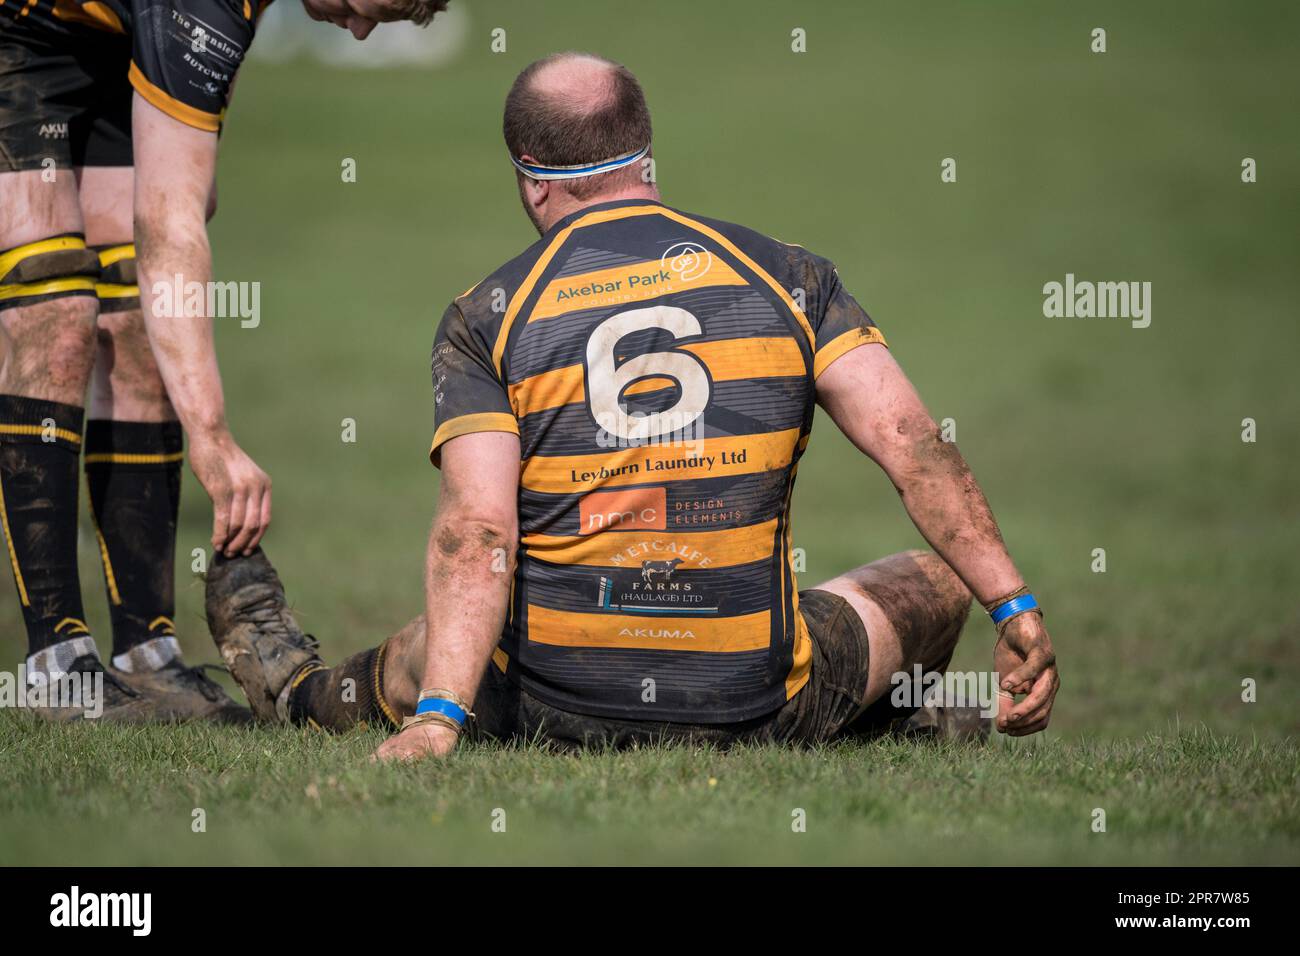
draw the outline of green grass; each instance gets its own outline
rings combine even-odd
[[[436,768],[374,769],[363,762],[374,739],[267,732],[36,727],[0,713],[0,859],[19,862],[821,861],[1300,862],[1295,821],[1300,647],[1300,503],[1294,473],[1300,430],[1295,264],[1300,255],[1300,136],[1292,102],[1300,71],[1292,46],[1300,15],[1290,4],[819,3],[808,9],[777,2],[606,4],[600,9],[486,0],[469,5],[470,45],[441,70],[354,71],[252,63],[242,78],[221,148],[220,211],[212,229],[218,278],[262,281],[262,326],[220,328],[219,345],[235,435],[276,480],[276,521],[267,544],[301,613],[332,659],[378,641],[419,611],[422,550],[438,481],[425,459],[431,427],[429,344],[445,303],[532,241],[500,142],[500,101],[519,67],[556,48],[594,48],[627,62],[643,79],[655,117],[658,180],[671,205],[752,225],[834,259],[939,418],[951,417],[1023,571],[1046,606],[1064,680],[1053,728],[1039,741],[952,752],[888,744],[808,753],[659,751],[571,758],[526,751],[472,751]],[[807,552],[803,586],[919,541],[887,481],[820,419],[795,494],[794,544]],[[1069,271],[1081,278],[1153,282],[1153,325],[1043,318],[1041,287]],[[213,660],[188,553],[207,542],[208,503],[188,476],[180,533],[178,621],[190,660]],[[109,630],[92,538],[83,534],[83,581],[91,623],[107,651]],[[15,662],[24,649],[14,590],[0,586],[0,655]],[[975,620],[955,660],[959,668],[988,668],[991,628]],[[1108,29],[1109,53],[1087,52],[1092,27]],[[507,28],[509,52],[489,53],[488,30]],[[188,832],[192,807],[208,809],[208,833]],[[790,834],[790,809],[808,809],[808,833]],[[1259,183],[1240,183],[1242,157],[1259,161]],[[507,809],[508,835],[488,831],[492,808]],[[807,29],[808,54],[789,52],[792,27]],[[957,158],[958,182],[939,183],[940,160]],[[1092,808],[1107,809],[1108,833],[1090,833]],[[358,182],[340,183],[342,158],[357,159]],[[341,419],[357,420],[357,444],[340,442]],[[1243,417],[1258,421],[1257,443],[1239,440]],[[1106,573],[1090,571],[1093,548],[1106,549]],[[1258,682],[1257,703],[1240,700],[1245,678]]]
[[[11,714],[0,717],[7,741],[2,756],[12,770],[1,798],[0,859],[101,864],[595,863],[702,863],[905,864],[922,862],[1127,864],[1294,863],[1300,824],[1296,811],[1297,751],[1293,744],[1224,738],[1201,727],[1109,743],[1052,740],[982,748],[884,742],[797,752],[771,746],[724,751],[678,747],[561,756],[536,747],[470,747],[448,762],[374,768],[364,759],[381,737],[363,731],[340,737],[297,731],[35,726]],[[48,827],[50,806],[60,808],[57,840]],[[1095,809],[1105,810],[1105,833],[1092,831]],[[206,832],[194,833],[194,810],[202,808]],[[793,831],[798,810],[806,822],[804,832]]]

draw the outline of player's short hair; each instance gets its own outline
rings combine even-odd
[[[652,134],[651,118],[642,88],[634,75],[624,65],[592,54],[567,52],[550,55],[527,66],[514,81],[505,103],[503,131],[508,151],[517,159],[529,154],[542,166],[574,166],[603,161],[649,147]],[[537,89],[536,75],[548,66],[568,58],[584,58],[605,64],[609,87],[597,108],[590,108],[590,99],[578,104],[562,95]],[[563,186],[577,199],[587,199],[601,191],[642,181],[642,165],[638,163],[614,171],[563,181]]]
[[[443,12],[447,9],[447,0],[399,0],[399,9],[404,19],[408,19],[419,26],[427,26],[432,20],[436,13]]]

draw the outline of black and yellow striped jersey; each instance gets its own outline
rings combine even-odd
[[[29,46],[32,57],[27,69],[62,69],[60,58],[77,58],[98,69],[97,59],[116,55],[118,43],[129,43],[129,55],[120,65],[132,87],[149,103],[189,126],[218,132],[237,72],[252,41],[259,17],[272,0],[0,0],[0,39],[11,39]],[[22,64],[0,62],[0,74],[21,68]],[[39,75],[21,82],[40,83]]]
[[[791,565],[790,504],[797,464],[811,433],[815,377],[840,354],[884,339],[826,260],[739,226],[689,215],[652,201],[622,201],[590,206],[554,225],[540,241],[455,301],[445,312],[434,347],[435,432],[431,456],[450,438],[482,430],[515,432],[521,437],[520,540],[507,624],[494,661],[529,692],[554,707],[593,715],[679,722],[730,723],[770,713],[798,691],[810,675],[811,649]]]

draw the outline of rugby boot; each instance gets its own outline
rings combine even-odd
[[[255,716],[264,721],[288,720],[288,693],[296,676],[310,668],[323,667],[316,639],[302,632],[290,611],[280,579],[260,547],[251,556],[230,558],[216,555],[206,577],[206,613],[211,634],[231,674],[244,691]]]
[[[167,721],[209,720],[217,723],[234,724],[251,722],[253,715],[249,709],[236,703],[221,686],[206,676],[203,665],[188,668],[178,659],[173,659],[161,668],[137,672],[128,672],[109,668],[116,679],[137,693],[153,711],[153,720]]]
[[[64,675],[49,682],[45,705],[31,708],[41,718],[58,724],[84,720],[99,720],[124,723],[144,723],[154,719],[153,709],[145,698],[119,680],[117,675],[105,668],[96,654],[88,653],[80,656],[67,665]]]

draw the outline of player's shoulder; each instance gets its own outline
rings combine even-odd
[[[816,288],[830,281],[835,272],[835,266],[830,260],[812,252],[800,244],[781,240],[747,226],[725,220],[673,210],[685,218],[699,223],[716,233],[754,262],[785,288]]]
[[[520,287],[546,247],[545,240],[539,239],[524,250],[464,291],[454,299],[453,306],[459,310],[469,324],[500,322],[509,302]]]

